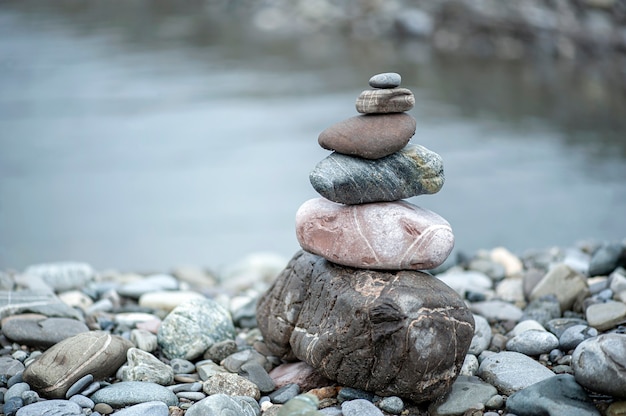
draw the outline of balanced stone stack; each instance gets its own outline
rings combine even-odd
[[[432,400],[447,393],[458,374],[474,334],[474,319],[462,299],[449,287],[423,270],[435,268],[443,263],[453,249],[454,239],[449,223],[437,214],[403,200],[411,197],[439,192],[444,182],[443,165],[439,155],[417,144],[408,144],[416,129],[416,120],[405,112],[414,106],[414,95],[410,90],[400,87],[400,74],[386,73],[373,76],[370,80],[371,89],[363,91],[356,101],[357,111],[362,114],[337,123],[319,134],[319,144],[333,153],[319,163],[310,174],[311,185],[323,197],[306,201],[296,213],[296,234],[303,251],[297,252],[270,289],[260,299],[257,309],[257,320],[269,349],[284,360],[303,360],[323,375],[343,385],[370,391],[382,396],[401,396],[418,402]]]

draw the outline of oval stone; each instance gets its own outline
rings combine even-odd
[[[387,202],[400,200],[424,194],[434,194],[442,188],[445,179],[442,159],[437,153],[433,152],[422,146],[409,144],[400,151],[381,159],[373,160],[350,156],[335,152],[319,162],[309,176],[310,182],[314,189],[322,196],[332,201],[349,205],[376,202]]]
[[[583,341],[577,346],[572,355],[572,365],[576,381],[584,387],[592,391],[612,396],[626,398],[626,371],[624,365],[626,361],[626,335],[613,333],[600,335]]]
[[[23,378],[31,387],[41,395],[50,398],[64,398],[69,388],[77,381],[88,374],[92,374],[95,380],[101,380],[115,373],[120,366],[126,361],[126,351],[134,345],[120,336],[113,335],[102,331],[92,331],[67,338],[47,350],[23,371]]]
[[[377,74],[373,76],[369,79],[369,85],[373,88],[383,88],[385,89],[390,88],[394,88],[398,87],[401,83],[401,75],[393,72],[383,73]]]
[[[392,88],[388,89],[364,90],[359,96],[356,101],[356,108],[359,113],[369,114],[384,113],[393,113],[404,112],[412,109],[415,103],[415,98],[412,92],[405,88]]]
[[[146,402],[157,401],[163,402],[168,406],[176,406],[178,403],[178,398],[172,391],[165,387],[155,383],[135,381],[125,381],[112,384],[110,386],[100,389],[93,394],[90,398],[96,403],[105,403],[115,408],[119,408],[138,404]]]
[[[78,334],[90,331],[85,323],[74,319],[66,318],[49,318],[43,315],[35,314],[23,314],[9,317],[2,320],[2,332],[6,337],[15,342],[31,346],[49,347],[65,339]]]
[[[419,402],[436,398],[448,391],[460,370],[474,333],[474,319],[459,295],[439,280],[425,273],[414,271],[378,271],[345,267],[334,264],[316,255],[301,251],[296,254],[268,291],[258,301],[257,320],[265,342],[274,354],[286,359],[298,358],[315,368],[320,374],[346,386],[373,392],[382,396],[400,396]]]
[[[395,113],[393,114],[376,114],[355,116],[339,122],[322,131],[318,138],[319,145],[324,149],[333,150],[343,154],[357,156],[368,159],[379,159],[401,150],[415,133],[416,127],[416,120],[411,116],[404,113]]]
[[[423,270],[435,268],[444,262],[454,246],[454,236],[448,222],[435,213],[404,201],[355,205],[342,205],[317,197],[306,202],[298,210],[296,216],[296,236],[302,248],[338,264],[364,269],[407,270]]]

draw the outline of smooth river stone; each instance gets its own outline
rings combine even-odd
[[[9,317],[2,320],[2,333],[11,340],[18,343],[30,346],[50,347],[65,339],[80,333],[88,332],[89,328],[82,322],[74,319],[64,318],[49,318],[43,315],[37,314],[22,314]]]
[[[403,270],[423,270],[435,268],[444,262],[452,250],[454,243],[454,236],[448,222],[435,213],[403,201],[365,204],[348,206],[334,203],[323,198],[316,198],[305,202],[299,209],[296,215],[296,236],[301,247],[307,251],[321,256],[332,262],[342,265],[366,269]]]
[[[355,116],[339,122],[329,127],[320,133],[317,141],[323,149],[334,150],[340,153],[370,159],[377,159],[387,156],[400,150],[406,145],[414,134],[416,129],[416,120],[411,116],[404,113],[396,113],[392,114],[376,114]]]
[[[372,392],[382,396],[400,396],[420,402],[433,399],[447,392],[459,373],[474,333],[474,319],[459,295],[436,278],[418,271],[378,271],[345,267],[334,264],[314,255],[300,250],[292,259],[271,287],[259,300],[257,311],[258,326],[269,349],[276,355],[287,360],[300,359],[316,369],[318,373],[343,385]]]
[[[626,363],[626,335],[614,333],[600,335],[583,341],[577,346],[572,355],[572,365],[576,381],[585,388],[599,393],[622,398],[626,398],[626,369],[624,363]]]
[[[25,369],[22,379],[41,395],[50,398],[64,398],[68,389],[77,381],[88,374],[92,374],[95,380],[101,380],[113,375],[126,360],[126,351],[134,345],[120,336],[113,335],[102,331],[92,331],[74,336],[66,339],[48,349],[44,353]]]
[[[377,74],[373,76],[369,79],[369,85],[373,88],[383,88],[383,89],[400,87],[399,86],[401,83],[401,75],[393,72],[383,73]]]
[[[146,402],[157,401],[163,402],[168,406],[176,406],[178,403],[178,398],[172,391],[165,387],[155,383],[135,381],[125,381],[112,384],[110,386],[100,389],[93,394],[90,398],[96,403],[105,403],[115,408],[119,408],[138,404]]]
[[[0,319],[20,313],[29,312],[37,313],[51,317],[66,317],[81,320],[82,316],[78,311],[62,302],[56,295],[52,293],[34,290],[20,290],[18,291],[0,291]]]
[[[314,189],[322,196],[334,202],[351,205],[375,202],[394,201],[424,194],[434,194],[442,188],[445,179],[442,159],[437,153],[433,152],[422,146],[409,144],[400,151],[380,159],[372,160],[346,155],[335,152],[320,161],[309,175],[310,182]]]
[[[403,88],[393,88],[389,89],[364,90],[359,96],[356,101],[356,108],[359,113],[369,114],[384,113],[393,113],[404,112],[412,109],[415,103],[415,98],[413,94],[409,89]]]

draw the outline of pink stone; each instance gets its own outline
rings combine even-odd
[[[435,268],[444,262],[454,246],[454,237],[449,223],[439,215],[435,213],[404,201],[384,202],[355,205],[342,205],[323,198],[316,198],[305,202],[299,209],[296,215],[296,234],[299,243],[304,250],[319,255],[336,264],[365,269],[402,270],[425,270]]]

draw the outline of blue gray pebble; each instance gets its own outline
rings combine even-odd
[[[128,381],[116,383],[104,388],[102,388],[94,393],[90,398],[96,403],[106,403],[115,408],[124,407],[150,401],[161,401],[170,406],[178,405],[178,399],[174,393],[165,387],[158,384],[149,382]]]
[[[66,393],[66,398],[70,399],[69,398],[76,394],[80,393],[92,383],[94,379],[92,374],[87,374],[78,380],[70,387]]]
[[[45,400],[25,406],[18,410],[16,416],[39,416],[43,415],[64,416],[72,416],[83,415],[82,409],[79,405],[68,400]]]
[[[23,400],[19,397],[11,397],[13,398],[6,399],[4,404],[2,408],[3,414],[6,416],[15,416],[18,411],[23,407]]]
[[[386,397],[381,400],[378,404],[379,408],[384,411],[396,415],[402,412],[404,408],[404,404],[401,398],[396,396],[389,396],[391,397]]]
[[[507,350],[521,353],[530,356],[536,356],[541,354],[548,353],[559,346],[559,340],[555,335],[547,331],[533,330],[527,330],[510,339],[506,344]]]
[[[260,408],[257,402],[253,399],[249,397],[239,396],[230,396],[223,394],[214,394],[192,405],[185,413],[186,416],[220,416],[224,415],[251,416],[258,416],[260,413]]]
[[[21,398],[22,394],[23,393],[29,390],[30,390],[30,385],[24,382],[19,382],[14,384],[5,392],[4,397],[5,401],[9,400],[14,397],[16,397]]]
[[[391,73],[383,73],[377,74],[373,76],[369,79],[369,85],[374,88],[394,88],[398,87],[401,83],[401,75],[397,73],[389,72]]]
[[[77,394],[72,396],[69,400],[77,404],[82,408],[87,408],[92,410],[95,405],[95,403],[89,398],[83,395]]]
[[[342,410],[344,416],[383,416],[382,411],[377,408],[374,404],[369,401],[365,399],[353,399],[355,400],[344,401],[341,406]]]
[[[283,404],[290,400],[296,396],[300,393],[300,389],[299,385],[291,383],[293,384],[288,384],[278,389],[269,395],[271,402],[275,404]]]
[[[586,339],[594,337],[598,335],[598,331],[594,328],[586,325],[575,325],[565,330],[559,339],[560,348],[564,351],[574,350],[580,343]]]
[[[373,393],[362,390],[349,387],[343,387],[337,396],[339,403],[346,401],[357,399],[364,399],[371,402],[374,397]]]

